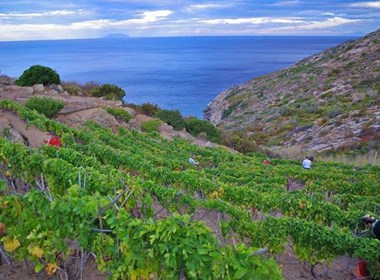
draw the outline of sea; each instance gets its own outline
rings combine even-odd
[[[137,104],[148,103],[157,104],[161,109],[179,110],[183,116],[194,116],[203,119],[203,110],[218,94],[234,85],[239,85],[253,78],[288,67],[304,58],[354,38],[342,36],[243,36],[230,36],[228,37],[177,37],[143,38],[110,38],[63,40],[29,41],[0,42],[0,70],[2,74],[17,78],[29,67],[36,64],[50,67],[58,73],[63,81],[75,81],[83,84],[92,81],[102,84],[114,84],[124,89],[126,93],[124,102]]]

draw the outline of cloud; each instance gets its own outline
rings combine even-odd
[[[260,17],[256,17],[252,18],[238,18],[232,19],[230,18],[220,19],[200,20],[199,22],[207,24],[217,25],[220,24],[229,24],[233,25],[240,24],[257,24],[278,23],[286,24],[295,23],[300,23],[303,21],[298,18],[280,18]]]
[[[212,9],[219,9],[231,7],[234,4],[219,4],[211,3],[207,3],[205,4],[194,4],[187,7],[186,10],[190,12],[193,12],[201,10]]]
[[[84,15],[89,14],[89,13],[81,9],[73,11],[67,10],[57,10],[45,12],[35,13],[0,13],[0,19],[3,18],[8,18],[6,19],[15,18],[26,18],[41,17],[60,16],[79,15]]]
[[[324,16],[335,16],[335,14],[330,12],[326,12],[321,14]]]
[[[293,28],[304,30],[326,29],[342,25],[349,24],[361,21],[363,20],[358,19],[349,19],[338,17],[334,17],[328,19],[324,21],[314,21],[306,22],[306,24],[302,25],[296,26]]]
[[[82,29],[86,28],[91,29],[100,29],[108,27],[118,27],[136,25],[142,25],[159,21],[172,14],[172,11],[166,10],[161,10],[159,11],[145,12],[141,14],[142,18],[123,20],[118,20],[102,19],[86,21],[72,23],[71,26],[76,29]]]
[[[293,6],[301,4],[302,3],[298,0],[290,0],[288,1],[280,1],[273,4],[271,5],[273,6],[284,7],[289,6]]]
[[[159,10],[157,11],[148,11],[138,14],[140,18],[136,18],[125,20],[99,19],[95,20],[83,21],[66,24],[6,24],[0,25],[0,34],[2,34],[1,40],[15,40],[20,39],[24,40],[35,39],[51,39],[72,38],[97,37],[102,36],[102,31],[106,31],[110,29],[122,29],[128,27],[132,27],[135,29],[145,29],[150,28],[150,24],[160,21],[173,13],[169,10]]]
[[[376,8],[380,9],[380,2],[378,1],[374,2],[361,2],[353,3],[348,6],[352,7],[367,8]]]

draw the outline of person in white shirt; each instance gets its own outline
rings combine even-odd
[[[189,159],[189,163],[192,165],[198,165],[198,162],[195,161],[194,158],[196,156],[192,155]]]
[[[310,157],[307,157],[303,160],[302,165],[304,169],[311,169],[311,167],[312,161],[308,158]]]

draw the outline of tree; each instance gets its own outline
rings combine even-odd
[[[185,128],[185,121],[180,112],[178,111],[180,110],[162,110],[155,114],[155,118],[156,117],[163,121],[172,126],[174,130],[183,130],[181,129]]]
[[[221,141],[221,134],[219,130],[211,123],[208,121],[204,120],[200,120],[196,118],[192,117],[193,118],[189,118],[186,122],[186,129],[190,134],[194,136],[198,136],[202,133],[204,133],[207,135],[207,139],[216,143],[220,143]]]
[[[110,84],[104,84],[100,86],[93,89],[91,92],[92,95],[98,97],[105,97],[106,99],[115,100],[119,100],[123,102],[123,98],[125,95],[125,91],[121,88],[116,85]]]
[[[52,84],[60,84],[60,76],[52,69],[48,67],[39,65],[34,65],[29,68],[30,69],[25,70],[18,80],[16,80],[16,85],[21,86],[32,86],[36,84],[41,84],[45,85]]]

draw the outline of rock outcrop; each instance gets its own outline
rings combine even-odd
[[[358,40],[350,41],[307,58],[288,68],[274,73],[253,79],[240,86],[234,86],[219,95],[206,107],[204,117],[225,130],[245,131],[256,143],[267,146],[301,146],[312,151],[322,151],[339,149],[358,146],[370,143],[379,143],[380,136],[380,29]]]

